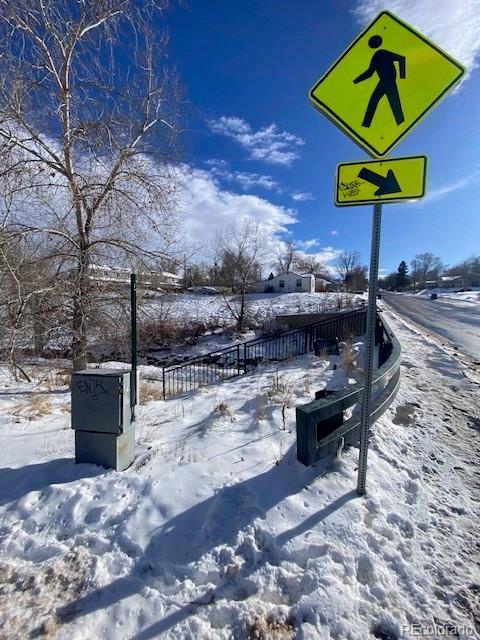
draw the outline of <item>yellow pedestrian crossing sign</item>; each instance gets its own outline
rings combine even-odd
[[[384,157],[445,95],[459,80],[466,70],[461,65],[436,45],[387,10],[377,16],[312,88],[309,95],[312,103],[373,157]]]
[[[427,160],[426,156],[413,156],[400,158],[339,164],[336,172],[335,195],[335,205],[340,206],[349,206],[380,203],[397,202],[413,200],[423,197],[425,193],[426,169]]]

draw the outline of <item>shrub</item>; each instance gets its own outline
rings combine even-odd
[[[281,323],[274,317],[270,316],[265,319],[261,324],[258,332],[260,337],[269,337],[278,335],[282,333],[289,328],[286,325]]]

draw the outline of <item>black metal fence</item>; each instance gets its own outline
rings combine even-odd
[[[340,341],[364,334],[366,329],[366,309],[362,308],[354,311],[340,313],[334,317],[292,329],[270,337],[256,339],[217,351],[195,357],[183,363],[162,368],[163,394],[164,399],[248,373],[262,363],[287,360],[314,351],[319,341],[335,340]]]

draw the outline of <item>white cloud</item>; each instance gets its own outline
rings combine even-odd
[[[327,247],[322,247],[319,251],[314,253],[318,260],[322,261],[329,264],[337,259],[339,255],[343,252],[343,249],[336,249],[330,246],[325,246]]]
[[[337,236],[339,232],[337,231],[339,230],[332,230],[331,233],[332,236]]]
[[[449,183],[435,189],[430,190],[427,194],[421,201],[422,204],[426,204],[438,200],[442,199],[452,192],[456,191],[480,182],[480,169],[467,176],[454,182]]]
[[[319,246],[320,245],[320,241],[318,239],[314,238],[312,239],[301,241],[296,241],[295,243],[295,247],[300,250],[304,250]]]
[[[260,174],[253,172],[231,171],[227,169],[228,163],[222,160],[222,164],[217,164],[219,161],[212,162],[212,161],[205,162],[211,167],[210,172],[214,177],[239,184],[244,191],[248,191],[255,187],[260,187],[267,190],[274,190],[281,193],[281,188],[278,182],[274,180],[271,176]]]
[[[357,0],[356,15],[362,24],[366,23],[382,10],[388,9],[429,37],[446,51],[467,67],[469,74],[477,65],[476,59],[480,51],[480,0]]]
[[[185,165],[180,169],[181,185],[179,192],[179,202],[184,218],[183,226],[187,242],[199,247],[198,258],[206,259],[211,256],[216,233],[249,219],[258,224],[261,230],[268,238],[268,252],[275,257],[279,241],[279,236],[289,233],[289,226],[296,222],[295,211],[272,203],[255,195],[235,193],[221,188],[209,172],[198,169],[192,169]]]
[[[315,200],[315,197],[309,192],[297,192],[292,192],[291,196],[294,201],[299,201],[299,202]]]
[[[232,138],[249,152],[249,158],[256,160],[262,160],[269,163],[290,166],[299,156],[295,148],[304,144],[303,139],[286,131],[280,131],[274,123],[256,131],[252,129],[251,125],[241,118],[234,116],[222,116],[215,120],[209,120],[208,123],[212,132]]]
[[[265,250],[266,256],[264,270],[268,272],[277,259],[278,253],[285,245],[283,238],[292,235],[292,226],[297,222],[295,210],[274,204],[255,195],[235,193],[221,188],[210,172],[182,165],[179,170],[181,185],[178,196],[180,208],[183,216],[183,228],[186,242],[196,246],[198,250],[193,259],[207,260],[212,258],[216,234],[233,226],[242,224],[244,220],[250,220],[258,224],[260,231],[266,235]],[[314,256],[320,261],[331,264],[342,251],[329,246],[321,247],[319,239],[313,238],[295,243],[301,254],[306,255],[306,250],[317,248],[316,252],[308,251],[308,255]]]
[[[210,173],[216,178],[231,182],[237,183],[246,192],[258,187],[279,193],[283,193],[284,191],[279,183],[272,176],[253,172],[247,172],[228,169],[228,164],[225,160],[211,159],[204,162],[210,169]],[[295,202],[302,202],[315,200],[315,198],[311,193],[307,192],[294,191],[290,195]]]
[[[226,161],[222,159],[212,158],[205,161],[205,164],[210,167],[217,169],[219,169],[227,167],[228,165],[227,161]]]

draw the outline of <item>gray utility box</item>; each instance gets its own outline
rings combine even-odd
[[[124,370],[102,369],[87,369],[72,374],[71,395],[71,411],[72,427],[75,431],[75,458],[77,463],[92,463],[124,471],[134,460],[134,425],[131,421],[130,388],[130,372]]]

